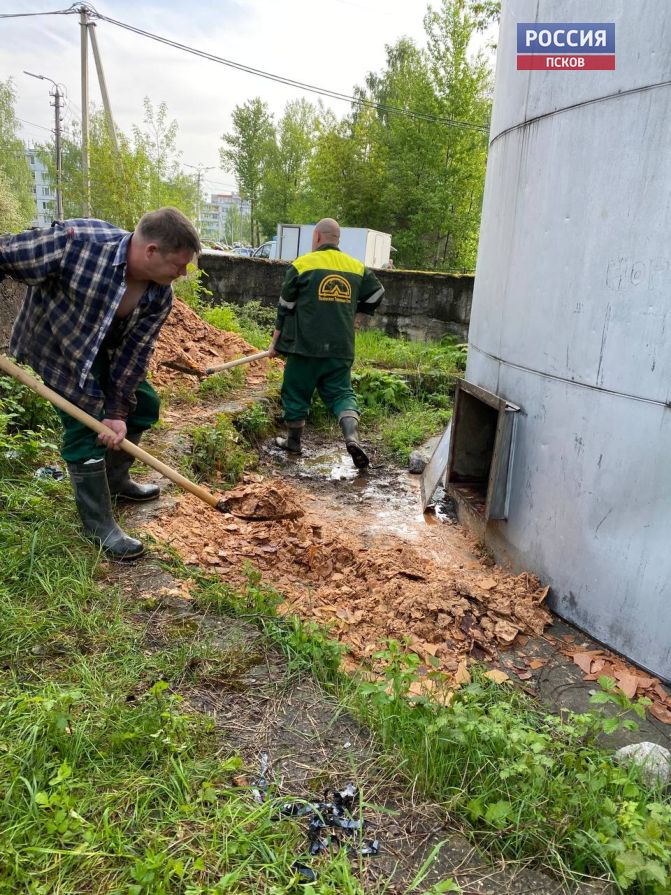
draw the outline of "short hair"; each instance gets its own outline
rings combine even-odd
[[[144,214],[138,223],[135,231],[144,242],[155,242],[163,253],[171,253],[190,249],[194,254],[199,254],[201,250],[201,244],[199,236],[194,226],[182,212],[174,207],[164,207],[157,210]]]

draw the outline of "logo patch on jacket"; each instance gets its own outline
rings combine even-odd
[[[320,301],[351,302],[352,292],[351,285],[347,279],[337,274],[329,274],[321,280],[318,289],[318,297]]]

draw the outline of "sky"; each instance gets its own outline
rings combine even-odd
[[[268,72],[351,95],[355,86],[363,84],[366,73],[384,68],[386,46],[405,36],[424,46],[423,18],[428,4],[421,0],[221,0],[152,3],[96,0],[91,4],[99,13],[150,32]],[[233,107],[259,95],[278,120],[287,101],[304,97],[316,102],[320,97],[172,49],[103,21],[97,23],[96,30],[113,115],[120,129],[129,134],[133,124],[142,125],[144,96],[149,96],[155,107],[165,101],[170,118],[178,121],[178,146],[183,164],[213,168],[202,175],[205,193],[235,191],[234,177],[220,168],[219,155],[222,134],[230,130]],[[49,96],[50,84],[22,74],[24,70],[44,75],[63,85],[67,93],[64,121],[81,118],[79,14],[0,19],[0,81],[12,77],[17,94],[16,114],[22,121],[22,138],[32,142],[47,140],[54,121]],[[64,0],[0,0],[0,14],[35,13],[69,8]],[[89,48],[90,102],[103,106],[92,54]],[[347,102],[323,100],[340,117],[350,109]]]

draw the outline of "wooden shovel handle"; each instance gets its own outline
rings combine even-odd
[[[4,356],[0,354],[0,370],[16,379],[89,428],[101,434],[116,434],[98,420],[58,394]],[[190,492],[212,507],[222,509],[223,502],[221,498],[214,495],[128,440],[124,439],[120,444],[120,448],[159,472],[185,490]]]
[[[270,349],[262,352],[247,356],[242,357],[225,363],[216,365],[206,368],[205,373],[207,376],[232,368],[266,358],[270,355]]]

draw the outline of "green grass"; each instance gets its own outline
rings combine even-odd
[[[377,434],[387,455],[401,465],[406,465],[412,451],[433,436],[443,431],[451,416],[451,410],[438,408],[423,402],[414,402],[408,409],[394,416],[390,416],[380,421],[377,426]]]
[[[465,364],[464,346],[457,343],[457,339],[446,337],[438,342],[414,342],[390,337],[379,331],[370,329],[356,332],[356,366],[378,366],[393,370],[436,372],[449,376],[459,375]]]
[[[288,895],[297,891],[297,878],[290,865],[305,851],[305,834],[299,823],[276,821],[276,802],[256,803],[249,788],[235,784],[243,763],[233,750],[220,742],[209,716],[190,709],[178,692],[179,684],[202,666],[228,682],[247,660],[239,651],[228,654],[186,628],[157,642],[149,636],[151,614],[142,601],[133,602],[117,588],[99,586],[98,554],[80,536],[69,485],[31,478],[28,455],[16,456],[14,474],[0,481],[0,549],[3,559],[0,589],[0,779],[3,783],[0,799],[0,892],[29,894],[120,893],[127,895],[249,895]],[[345,854],[319,860],[320,881],[310,890],[321,895],[339,892],[361,895]]]

